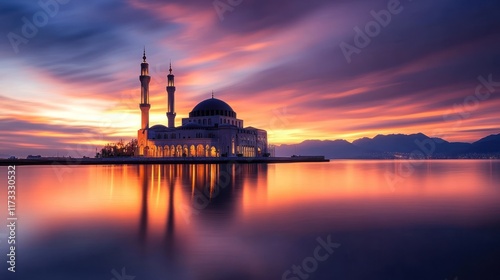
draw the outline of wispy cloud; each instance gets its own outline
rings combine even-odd
[[[373,18],[370,12],[386,8],[388,0],[314,1],[282,0],[264,1],[246,0],[225,15],[222,22],[211,1],[149,0],[70,2],[59,6],[58,10],[28,43],[18,45],[19,53],[15,52],[7,36],[11,32],[22,36],[23,16],[30,21],[35,13],[43,10],[38,3],[7,0],[2,3],[1,15],[4,20],[0,30],[4,37],[0,44],[1,103],[0,122],[3,133],[0,154],[23,154],[58,150],[69,142],[74,143],[75,135],[106,135],[93,142],[96,146],[103,141],[134,137],[139,123],[139,63],[145,45],[153,79],[151,86],[151,122],[165,123],[166,100],[165,85],[168,63],[172,60],[176,77],[178,119],[185,117],[198,102],[209,97],[212,90],[234,108],[246,124],[268,129],[273,143],[287,143],[310,139],[354,138],[392,132],[432,134],[436,129],[445,128],[448,140],[470,141],[499,130],[500,88],[458,125],[452,129],[443,116],[476,90],[478,76],[492,74],[494,81],[500,81],[499,4],[493,1],[400,1],[403,8],[360,54],[353,55],[351,64],[347,62],[339,46],[340,42],[352,42],[355,36],[354,27],[362,27]],[[113,127],[104,132],[101,128],[112,122]]]

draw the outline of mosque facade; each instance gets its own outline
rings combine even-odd
[[[167,110],[166,114],[167,120],[167,125],[158,124],[150,127],[149,120],[149,113],[151,106],[149,99],[149,85],[151,78],[149,74],[149,65],[146,61],[146,56],[144,52],[141,67],[141,74],[139,78],[141,85],[141,102],[139,106],[141,113],[141,127],[138,131],[138,146],[137,155],[147,157],[202,157],[206,158],[225,157],[258,157],[269,156],[268,150],[267,131],[252,127],[245,127],[243,120],[238,118],[232,107],[222,100],[213,97],[202,101],[194,107],[187,118],[183,118],[181,126],[175,127],[176,112],[175,107],[175,93],[176,89],[171,64],[167,78]]]

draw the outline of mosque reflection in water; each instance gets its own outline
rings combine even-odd
[[[266,188],[265,184],[258,184],[267,179],[268,166],[264,164],[194,164],[192,165],[140,165],[132,167],[136,170],[141,193],[140,198],[140,209],[139,234],[142,245],[146,243],[151,232],[157,232],[165,237],[165,243],[169,251],[174,250],[177,230],[189,231],[198,224],[203,223],[203,227],[207,227],[207,224],[230,224],[242,209],[244,188],[253,189]],[[163,216],[165,220],[158,222],[153,220],[151,216],[159,217]],[[158,213],[157,208],[165,209],[166,213]],[[165,201],[164,207],[154,207]],[[247,189],[246,194],[250,195],[254,192]],[[165,224],[163,230],[161,223]]]

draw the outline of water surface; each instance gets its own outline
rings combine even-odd
[[[179,279],[456,279],[500,279],[500,161],[447,160],[443,161],[422,161],[413,166],[403,161],[333,161],[329,163],[268,164],[77,166],[23,166],[17,168],[18,234],[17,273],[9,273],[4,260],[0,276],[15,279],[133,279]],[[6,240],[1,240],[2,254],[6,260]],[[322,241],[336,246],[329,249],[320,246]],[[6,201],[6,190],[0,194],[1,201]],[[1,168],[1,177],[5,178],[7,168]],[[6,210],[0,214],[5,222]],[[293,266],[301,266],[298,273]]]

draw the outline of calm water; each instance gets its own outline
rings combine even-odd
[[[144,280],[159,279],[477,279],[500,279],[500,161],[423,161],[413,168],[401,161],[335,161],[328,163],[220,165],[83,166],[69,167],[17,167],[18,232],[16,274],[7,272],[5,234],[5,226],[1,233],[1,279],[62,279]],[[3,206],[6,199],[5,187],[0,196]],[[2,207],[0,215],[5,222],[6,207]],[[1,166],[1,178],[6,178],[6,168]]]

